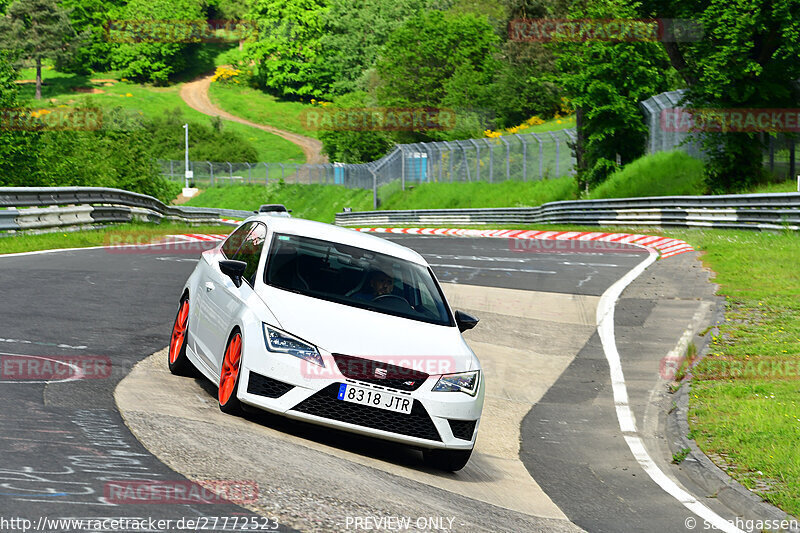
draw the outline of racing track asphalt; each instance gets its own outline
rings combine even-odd
[[[0,352],[37,356],[108,356],[114,365],[110,378],[46,384],[1,381],[0,398],[5,406],[0,419],[0,451],[4,460],[0,472],[0,517],[85,517],[128,516],[174,518],[204,516],[241,516],[249,512],[235,505],[105,505],[102,498],[105,482],[123,479],[184,480],[141,446],[122,421],[113,400],[115,386],[141,358],[166,346],[181,286],[192,269],[195,256],[164,253],[118,254],[103,250],[86,250],[0,258],[0,283],[3,288]],[[613,413],[607,366],[596,338],[592,337],[553,386],[523,420],[520,457],[533,478],[571,521],[590,531],[669,530],[679,530],[688,511],[646,478],[625,447]],[[392,235],[386,237],[416,249],[426,257],[443,283],[598,296],[643,258],[636,248],[612,253],[513,253],[504,239],[448,238]],[[656,263],[653,277],[640,277],[623,296],[618,309],[618,341],[626,369],[631,368],[633,404],[652,411],[653,374],[659,358],[673,346],[706,294],[701,274],[684,284],[680,269],[695,267],[691,254]]]

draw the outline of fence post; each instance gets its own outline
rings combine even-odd
[[[229,180],[230,184],[234,184],[233,183],[232,166],[230,162],[226,162],[229,167]]]
[[[530,133],[537,141],[539,148],[539,154],[538,158],[539,166],[539,180],[545,179],[543,177],[543,142],[541,138],[535,133]]]
[[[461,148],[463,157],[462,165],[465,170],[468,183],[470,180],[471,182],[471,178],[469,170],[469,166],[467,162],[467,156],[466,151],[461,141],[455,141],[457,145]]]
[[[173,168],[173,160],[169,160],[170,162],[170,173],[171,181],[174,177]]]
[[[523,136],[518,134],[514,134],[519,139],[522,144],[523,148],[523,181],[527,181],[527,144],[525,141]]]
[[[510,180],[510,146],[507,140],[501,135],[499,138],[505,144],[506,148],[506,180]]]
[[[281,168],[281,180],[285,181],[284,163],[278,163]]]
[[[449,181],[452,182],[453,178],[453,163],[455,150],[452,147],[448,141],[443,141],[445,145],[449,150]]]
[[[482,139],[487,147],[489,151],[489,183],[493,183],[493,148],[491,140],[487,138]]]
[[[475,146],[476,152],[476,181],[480,181],[480,148],[476,141],[474,139],[470,139],[470,142]]]
[[[570,130],[564,130],[564,131],[568,138],[572,141],[574,148],[575,146],[574,150],[577,150],[577,132],[574,132]],[[577,165],[577,158],[575,158],[576,167]],[[569,142],[568,145],[569,147]]]
[[[209,165],[210,171],[210,185],[213,186],[214,186],[214,175],[213,166],[211,162],[207,161],[205,162]]]
[[[373,209],[378,210],[377,182],[377,173],[370,168],[367,168],[372,175],[373,183]]]
[[[556,144],[556,148],[555,171],[555,178],[559,178],[560,158],[560,144],[558,139],[554,132],[548,132],[549,134],[554,140]]]
[[[245,162],[248,168],[248,184],[249,186],[252,182],[251,165],[250,166],[249,162]]]
[[[426,181],[431,181],[430,177],[433,173],[433,162],[432,153],[429,149],[429,143],[420,143],[420,144],[425,152],[426,156]]]
[[[401,144],[400,148],[401,152],[401,190],[405,190],[406,169],[405,162],[406,164],[405,149]]]

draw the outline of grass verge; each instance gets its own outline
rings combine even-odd
[[[180,109],[184,117],[195,122],[209,123],[211,118],[189,107],[180,97],[181,84],[164,87],[155,87],[122,81],[117,72],[99,73],[88,76],[61,73],[47,68],[43,73],[44,84],[42,91],[43,99],[39,101],[33,100],[34,84],[24,83],[20,88],[20,97],[30,105],[72,105],[83,104],[107,109],[119,106],[147,117],[157,117],[176,108]],[[236,122],[224,121],[224,128],[236,132],[253,143],[257,150],[258,161],[288,163],[305,163],[305,157],[301,149],[296,145],[276,135]],[[19,79],[29,79],[32,69],[26,69],[19,72]],[[176,136],[183,136],[183,130],[176,131]],[[245,99],[240,95],[244,105],[249,105]]]
[[[632,162],[613,174],[605,181],[592,190],[589,197],[593,199],[606,198],[622,198],[648,196],[687,195],[697,195],[704,194],[706,187],[704,182],[703,163],[681,151],[654,153]]]
[[[351,207],[355,210],[368,210],[372,208],[372,191],[360,189],[351,189],[335,185],[324,185],[282,184],[278,182],[272,182],[268,186],[258,185],[243,185],[211,187],[189,201],[186,205],[195,206],[247,210],[257,210],[260,205],[266,203],[282,203],[292,210],[295,217],[332,223],[336,212],[340,212],[345,207]]]
[[[155,237],[163,235],[191,233],[210,233],[215,234],[230,233],[233,228],[229,226],[213,225],[195,226],[167,223],[158,224],[146,223],[114,224],[100,229],[92,230],[47,233],[41,234],[20,234],[0,238],[0,254],[5,254],[64,248],[75,248],[101,246],[108,244],[110,234],[130,233],[142,239],[134,242],[139,243],[146,241],[146,237]]]
[[[311,137],[318,137],[318,131],[307,129],[302,118],[302,113],[306,110],[316,108],[308,103],[279,100],[274,96],[253,88],[236,85],[217,83],[211,83],[209,93],[210,99],[214,105],[232,114],[251,121]]]
[[[423,209],[446,208],[495,207],[511,207],[534,206],[553,201],[573,199],[577,198],[577,185],[574,179],[569,177],[555,179],[529,182],[509,181],[494,183],[481,182],[429,183],[418,185],[404,191],[398,190],[394,194],[382,195],[381,209]]]

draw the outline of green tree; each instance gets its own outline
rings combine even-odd
[[[258,34],[257,40],[245,44],[246,60],[255,62],[257,68],[253,78],[258,85],[279,96],[304,97],[320,97],[329,93],[330,79],[322,79],[318,61],[322,48],[321,40],[324,33],[323,17],[329,3],[325,0],[254,0],[247,17],[257,22]]]
[[[796,81],[800,76],[800,0],[744,0],[737,2],[718,0],[704,0],[697,2],[686,0],[644,0],[641,9],[642,15],[695,20],[705,29],[703,39],[686,42],[665,42],[663,46],[671,62],[688,86],[687,103],[694,108],[768,108],[797,107],[800,97]],[[707,154],[706,170],[709,187],[715,191],[733,191],[747,188],[761,177],[763,145],[759,134],[745,132],[721,133],[703,133],[701,137]]]
[[[498,48],[499,39],[488,21],[473,14],[455,14],[438,11],[424,11],[409,19],[391,34],[376,65],[376,72],[378,77],[377,96],[382,105],[439,105],[447,96],[447,82],[459,69],[463,75],[468,69],[473,71],[472,78],[477,79],[484,75],[489,75],[495,64],[492,59]]]
[[[12,130],[8,121],[14,117],[8,112],[20,107],[17,98],[17,86],[15,82],[17,74],[12,65],[7,51],[0,51],[0,110],[3,110],[0,119],[0,185],[12,185],[27,174],[29,165],[35,160],[35,154],[33,150],[33,135],[29,132]]]
[[[7,8],[7,16],[0,18],[0,47],[16,51],[21,58],[34,60],[36,68],[36,82],[35,99],[41,99],[41,68],[43,59],[58,59],[73,51],[77,41],[77,36],[64,9],[59,6],[56,0],[17,0]]]
[[[323,144],[323,152],[327,154],[331,161],[347,163],[362,163],[376,160],[385,155],[394,144],[391,135],[384,131],[322,131],[319,137]],[[338,109],[357,108],[362,108],[374,105],[367,93],[359,90],[333,99],[334,107]]]
[[[202,0],[131,0],[121,12],[121,19],[131,24],[132,31],[122,30],[115,38],[124,41],[113,50],[112,59],[113,66],[122,70],[123,75],[134,80],[150,82],[161,85],[166,84],[170,77],[185,70],[197,50],[200,39],[196,38],[191,42],[177,42],[189,37],[185,31],[192,24],[205,24]],[[145,30],[151,23],[157,23],[159,27],[167,29],[163,38],[156,32],[152,35],[145,32],[147,39],[139,42],[137,38],[137,28],[140,23]],[[168,34],[173,29],[180,39]]]
[[[56,66],[60,71],[86,74],[92,71],[105,71],[111,68],[112,55],[115,45],[108,37],[107,31],[109,22],[120,18],[126,0],[61,0],[61,6],[68,12],[72,25],[77,32],[84,34],[87,38],[78,46],[75,55],[58,62]]]
[[[659,43],[646,41],[628,42],[589,41],[577,43],[562,42],[557,45],[558,65],[563,72],[559,78],[578,113],[578,143],[576,147],[579,179],[582,185],[594,186],[608,177],[617,167],[617,161],[624,164],[637,158],[644,153],[647,131],[639,105],[639,101],[669,89],[668,59]],[[635,18],[635,4],[627,4],[622,0],[596,0],[585,6],[576,7],[571,13],[572,18],[608,19],[613,18]]]
[[[359,86],[359,81],[365,71],[372,66],[381,48],[392,32],[408,18],[426,7],[428,0],[331,0],[329,9],[322,15],[326,33],[321,37],[321,54],[318,59],[318,67],[331,81],[331,91],[336,95],[356,90]]]

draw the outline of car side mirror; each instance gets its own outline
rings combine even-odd
[[[219,266],[222,273],[230,277],[237,288],[241,286],[243,282],[243,276],[247,266],[246,262],[235,260],[220,260]]]
[[[455,317],[456,323],[461,333],[462,332],[473,328],[479,323],[479,319],[462,311],[456,310],[455,313]]]

